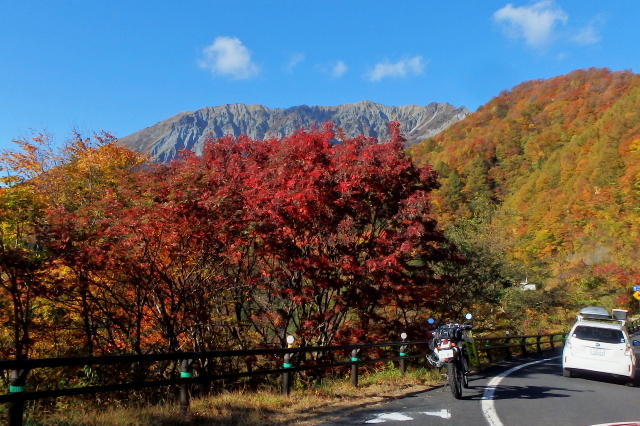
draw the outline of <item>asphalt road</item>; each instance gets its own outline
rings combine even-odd
[[[562,376],[560,352],[556,352],[551,359],[531,358],[496,366],[471,376],[470,389],[463,389],[463,398],[459,400],[454,399],[448,386],[440,386],[428,391],[406,396],[384,405],[365,408],[323,426],[382,424],[386,426],[449,425],[537,426],[542,425],[583,426],[623,422],[640,422],[640,387],[627,387],[623,381],[596,374],[584,374],[576,378],[566,378]]]

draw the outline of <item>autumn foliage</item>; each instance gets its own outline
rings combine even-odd
[[[388,142],[362,137],[347,139],[328,125],[321,129],[301,130],[288,137],[257,142],[245,136],[208,141],[201,157],[186,151],[169,164],[151,164],[138,154],[118,146],[109,134],[84,139],[77,135],[59,151],[50,147],[47,135],[19,142],[20,150],[4,152],[2,159],[7,176],[0,191],[1,250],[0,255],[0,319],[6,326],[0,334],[1,358],[231,349],[284,345],[286,334],[294,334],[301,346],[395,339],[403,331],[417,340],[425,336],[424,319],[434,310],[442,311],[441,302],[456,284],[438,265],[459,261],[429,211],[431,192],[438,186],[437,175],[430,166],[416,167],[404,153],[403,140],[395,123]]]
[[[528,265],[528,278],[543,290],[512,310],[518,321],[538,321],[548,314],[562,322],[576,314],[575,310],[590,304],[610,308],[637,309],[637,301],[631,298],[631,286],[639,283],[638,246],[640,231],[639,199],[640,177],[640,76],[629,71],[613,72],[606,69],[586,69],[546,80],[529,81],[501,93],[468,117],[437,136],[411,148],[411,157],[419,164],[431,163],[442,176],[442,185],[435,195],[434,204],[445,224],[484,215],[491,217],[494,233],[510,243],[504,257]]]

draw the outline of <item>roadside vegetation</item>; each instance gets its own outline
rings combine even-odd
[[[296,347],[398,341],[402,332],[412,341],[427,338],[427,317],[458,318],[479,299],[459,300],[462,284],[450,272],[465,261],[446,238],[431,211],[431,193],[438,186],[437,175],[430,166],[416,167],[406,154],[398,126],[393,123],[389,142],[361,137],[346,140],[333,128],[301,130],[289,137],[258,142],[244,137],[209,140],[201,157],[185,151],[170,164],[153,164],[137,153],[126,150],[107,134],[84,138],[78,135],[61,147],[53,147],[47,134],[17,142],[19,150],[2,153],[4,175],[0,192],[0,322],[0,358],[48,358],[285,347],[288,334],[294,336]],[[108,366],[29,371],[25,389],[42,390],[175,378],[181,373],[177,362],[158,362],[124,368]],[[276,357],[238,357],[194,364],[194,375],[201,376],[275,368],[283,362]],[[32,407],[36,412],[65,411],[70,407],[46,401]],[[141,392],[141,400],[152,402],[160,398],[156,391]],[[320,362],[311,352],[298,363]],[[9,371],[4,371],[3,380],[8,387]],[[113,399],[109,407],[127,404]]]
[[[110,400],[94,401],[89,404],[70,399],[59,399],[55,411],[48,414],[42,410],[33,410],[38,414],[27,419],[24,425],[37,426],[200,426],[210,425],[233,426],[282,425],[291,424],[311,426],[340,417],[359,409],[387,402],[396,398],[423,391],[442,382],[442,372],[436,369],[409,368],[404,375],[390,364],[361,376],[358,388],[352,388],[348,375],[322,380],[310,385],[299,382],[289,396],[281,395],[277,387],[256,390],[222,391],[214,395],[192,399],[188,416],[182,416],[179,412],[179,403],[175,401],[165,401],[159,404],[135,403],[130,400],[126,407],[118,406],[117,402]]]

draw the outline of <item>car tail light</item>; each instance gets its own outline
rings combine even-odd
[[[625,350],[624,355],[627,356],[632,356],[633,353],[632,348],[628,347],[626,347]]]
[[[571,339],[566,339],[565,343],[565,347],[570,348],[572,347],[571,343]]]

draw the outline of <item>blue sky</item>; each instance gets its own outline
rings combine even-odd
[[[607,67],[613,70],[640,70],[640,1],[554,0],[531,1],[339,0],[229,0],[135,1],[0,0],[0,149],[12,148],[11,139],[29,136],[31,131],[53,133],[58,141],[65,140],[74,128],[84,134],[105,130],[122,137],[183,111],[232,103],[261,104],[275,109],[299,105],[335,105],[366,100],[387,105],[426,104],[435,101],[476,109],[504,89],[508,89],[525,80],[547,78],[588,67]]]

